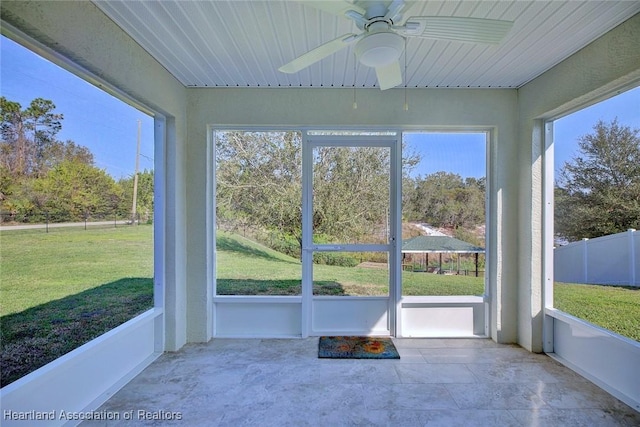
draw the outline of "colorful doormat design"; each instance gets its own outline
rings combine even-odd
[[[319,340],[319,345],[318,358],[365,359],[400,359],[398,352],[390,338],[347,336],[340,336],[332,337],[322,336]]]

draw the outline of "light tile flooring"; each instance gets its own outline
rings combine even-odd
[[[209,344],[188,345],[179,352],[165,354],[116,394],[99,409],[120,416],[120,421],[85,421],[81,426],[126,425],[236,426],[448,426],[640,426],[640,414],[583,378],[544,355],[530,353],[517,346],[499,345],[487,339],[394,339],[401,356],[401,360],[338,360],[317,358],[317,338],[284,340],[214,339]],[[123,420],[131,410],[133,414],[131,421]],[[138,411],[147,411],[142,418]]]

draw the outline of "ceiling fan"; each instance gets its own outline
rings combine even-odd
[[[419,16],[407,18],[403,25],[396,25],[403,21],[402,13],[405,6],[404,0],[382,1],[334,1],[301,1],[303,4],[341,16],[353,21],[362,32],[358,34],[348,33],[315,48],[279,68],[283,73],[295,73],[329,56],[350,45],[355,44],[355,54],[361,64],[375,69],[378,82],[381,90],[392,88],[403,83],[399,58],[404,50],[406,37],[415,37],[475,43],[498,44],[506,35],[513,25],[511,21],[460,17],[436,16]]]

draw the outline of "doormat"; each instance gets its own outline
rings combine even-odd
[[[350,359],[400,359],[397,349],[390,338],[374,337],[344,336],[337,336],[333,337],[323,336],[319,338],[319,345],[318,358],[325,358]]]

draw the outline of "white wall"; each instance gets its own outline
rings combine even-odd
[[[584,107],[640,81],[640,15],[636,15],[518,90],[519,125],[518,134],[519,155],[515,163],[519,172],[518,181],[520,198],[519,207],[518,245],[515,249],[518,254],[518,343],[524,347],[535,352],[542,351],[543,293],[543,166],[542,155],[545,147],[544,134],[544,121]]]
[[[2,33],[22,43],[61,66],[79,74],[90,82],[137,107],[156,114],[156,128],[164,138],[156,139],[155,159],[165,159],[164,164],[157,164],[158,170],[164,170],[161,199],[166,202],[157,206],[155,217],[165,227],[160,230],[162,246],[155,245],[156,257],[155,273],[163,276],[155,278],[154,292],[161,292],[161,298],[155,298],[160,305],[2,389],[1,393],[1,410],[84,411],[94,409],[147,365],[163,350],[177,350],[186,343],[186,273],[185,204],[186,182],[185,177],[186,89],[161,66],[90,2],[2,1],[1,5]],[[43,425],[61,425],[65,421],[58,418]]]
[[[109,19],[92,2],[10,1],[3,0],[0,11],[3,20],[58,54],[54,56],[47,52],[40,52],[64,67],[71,61],[88,71],[87,77],[96,76],[92,82],[103,89],[113,92],[113,88],[118,88],[115,94],[129,97],[141,104],[166,116],[166,184],[166,209],[164,213],[166,226],[164,267],[166,340],[166,350],[176,350],[186,343],[186,252],[185,223],[186,207],[185,203],[186,183],[185,179],[186,89],[145,51]]]
[[[640,343],[591,324],[582,320],[553,309],[545,309],[551,321],[556,341],[552,357],[582,375],[636,410],[640,412],[640,369],[636,369],[640,358]]]
[[[3,427],[11,426],[22,427],[26,425],[51,426],[74,425],[79,422],[67,422],[68,418],[61,412],[78,413],[95,410],[116,392],[152,362],[161,354],[155,351],[154,336],[155,320],[162,315],[160,310],[152,309],[51,362],[37,370],[0,389],[0,411]],[[56,414],[51,419],[40,422],[15,419],[7,416],[5,411],[27,414],[31,411]]]
[[[516,131],[517,115],[517,99],[515,90],[501,89],[411,89],[408,94],[409,110],[403,111],[404,93],[403,89],[393,89],[382,92],[377,89],[358,89],[357,94],[358,109],[352,109],[353,91],[348,89],[252,88],[188,89],[189,140],[187,153],[189,192],[187,196],[189,232],[188,263],[188,275],[189,289],[200,290],[190,306],[193,318],[212,319],[212,306],[210,299],[204,298],[206,282],[206,238],[201,231],[205,228],[206,192],[207,125],[248,127],[299,126],[308,127],[388,127],[408,129],[448,129],[491,130],[492,144],[490,151],[488,241],[488,286],[493,296],[491,308],[492,327],[490,332],[493,338],[501,342],[515,342],[517,338],[516,314],[517,298],[517,259],[516,255],[517,227],[517,168],[512,159],[517,158]],[[200,322],[189,323],[189,336],[202,340],[208,339],[208,329]]]
[[[518,165],[521,171],[520,178],[519,288],[520,298],[518,324],[519,345],[534,351],[542,351],[544,333],[544,349],[559,360],[635,408],[639,408],[637,375],[619,375],[623,372],[637,372],[638,343],[616,335],[595,326],[552,309],[553,268],[552,259],[545,263],[543,253],[552,258],[553,232],[552,201],[543,199],[544,181],[553,175],[543,167],[553,168],[553,159],[543,159],[543,154],[551,141],[545,141],[545,122],[593,104],[640,83],[640,15],[636,15],[531,82],[519,90],[519,132],[520,154]],[[603,362],[614,361],[609,370]]]

